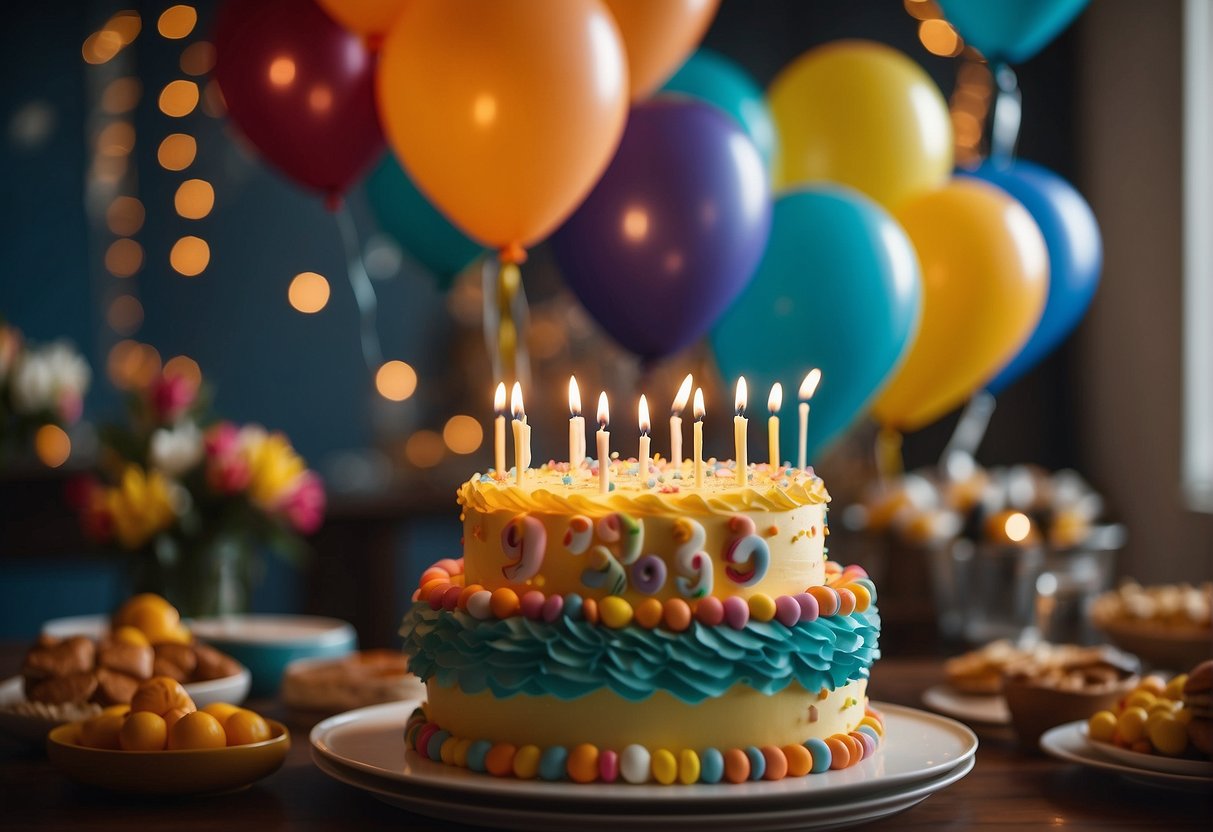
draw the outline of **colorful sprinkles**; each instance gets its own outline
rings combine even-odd
[[[556,746],[543,749],[530,744],[519,747],[510,744],[457,738],[428,720],[422,708],[415,709],[403,729],[405,745],[431,760],[501,777],[584,783],[622,781],[634,784],[654,782],[662,785],[776,780],[847,768],[875,755],[884,733],[883,717],[871,707],[865,707],[865,715],[854,732],[835,734],[823,740],[814,737],[801,744],[721,749],[649,749],[635,743],[617,751],[585,743],[568,748]]]
[[[502,619],[520,615],[532,620],[552,622],[562,615],[617,629],[634,623],[646,629],[662,627],[678,633],[687,629],[693,619],[711,627],[723,624],[742,630],[750,620],[765,622],[775,620],[787,627],[825,617],[866,612],[876,599],[876,587],[863,568],[855,565],[842,566],[832,560],[826,563],[825,584],[807,588],[805,592],[775,597],[756,592],[747,598],[731,596],[722,600],[711,595],[691,603],[679,597],[663,600],[648,598],[635,605],[616,593],[600,599],[584,598],[576,593],[549,596],[534,588],[520,595],[508,586],[490,590],[476,584],[464,586],[463,559],[442,559],[424,571],[412,600],[427,603],[433,610],[462,611],[478,619]]]

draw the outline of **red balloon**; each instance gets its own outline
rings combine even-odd
[[[215,35],[216,59],[214,75],[220,86],[230,118],[266,159],[296,182],[323,192],[331,201],[339,198],[380,155],[385,143],[378,120],[374,92],[375,61],[359,37],[338,25],[311,0],[228,0],[219,13]]]

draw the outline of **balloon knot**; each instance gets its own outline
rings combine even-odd
[[[510,243],[499,249],[499,257],[502,264],[512,263],[518,265],[525,263],[527,259],[527,255],[526,251],[520,244],[514,243]]]

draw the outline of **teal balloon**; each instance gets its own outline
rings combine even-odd
[[[1019,63],[1033,57],[1067,27],[1085,7],[1090,0],[939,0],[939,4],[945,16],[967,43],[975,48],[992,63],[1004,62]]]
[[[781,461],[796,462],[798,445],[798,388],[808,369],[821,368],[822,380],[811,402],[807,448],[809,464],[862,414],[907,350],[916,332],[921,309],[921,278],[916,252],[902,228],[881,206],[857,192],[834,186],[821,186],[785,193],[775,201],[771,231],[764,257],[753,280],[712,332],[712,346],[727,384],[745,374],[751,392],[749,414],[761,427],[750,436],[760,444],[751,459],[765,461],[765,406],[771,383],[782,382],[784,394],[781,422]]]
[[[723,111],[737,122],[754,143],[768,169],[777,147],[778,136],[763,92],[742,68],[730,60],[708,49],[699,49],[658,92],[685,95],[708,103]]]
[[[483,247],[466,236],[448,221],[422,194],[392,154],[388,152],[366,181],[366,193],[372,210],[383,230],[394,238],[406,251],[434,274],[441,288],[448,288],[453,278],[484,252]]]

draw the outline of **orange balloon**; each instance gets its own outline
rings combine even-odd
[[[1025,207],[1004,192],[986,183],[970,179],[954,179],[943,188],[907,201],[895,213],[917,250],[921,267],[923,293],[921,326],[906,358],[878,397],[872,413],[883,425],[900,430],[914,430],[931,422],[958,405],[1013,358],[1034,329],[1043,310],[1048,288],[1048,253],[1041,231]]]
[[[326,13],[345,28],[372,40],[378,40],[386,33],[405,5],[406,0],[318,0],[319,4]]]
[[[672,76],[686,60],[702,39],[719,6],[719,0],[604,0],[619,26],[629,65],[629,82],[632,101],[646,97]]]
[[[445,215],[469,235],[492,247],[515,249],[545,238],[583,200],[610,161],[621,138],[628,108],[626,59],[615,21],[599,0],[528,0],[524,3],[487,3],[480,0],[410,0],[388,34],[381,53],[378,83],[379,109],[387,138],[416,184]]]

